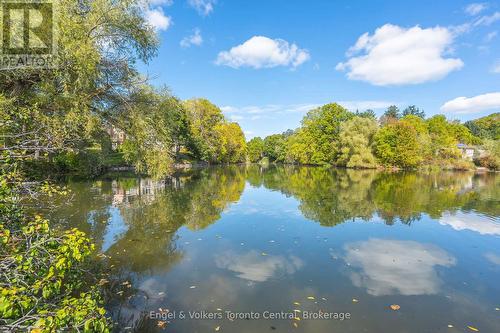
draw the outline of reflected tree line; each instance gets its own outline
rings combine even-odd
[[[134,283],[135,278],[153,276],[167,272],[183,258],[183,252],[178,241],[177,230],[183,226],[191,230],[200,230],[218,221],[226,208],[239,200],[246,186],[261,187],[280,192],[284,195],[298,200],[301,213],[307,218],[324,226],[332,226],[358,218],[368,222],[376,215],[389,225],[396,223],[412,224],[426,214],[434,218],[440,218],[445,212],[472,211],[492,216],[499,216],[500,178],[493,174],[477,174],[464,172],[417,173],[390,173],[371,170],[360,170],[271,165],[267,167],[257,165],[237,166],[233,165],[200,169],[176,174],[160,182],[133,176],[116,176],[91,182],[78,182],[68,183],[74,198],[67,203],[56,203],[60,207],[50,214],[53,221],[59,220],[63,227],[76,227],[92,236],[96,245],[108,258],[112,281],[131,281],[133,287],[129,288],[120,282],[109,286],[107,307],[112,317],[120,323],[120,327],[131,325],[140,331],[154,331],[153,324],[142,313],[154,300]]]
[[[304,216],[325,226],[331,226],[357,218],[369,221],[375,214],[390,225],[398,221],[408,224],[421,218],[421,214],[427,214],[433,218],[439,218],[444,211],[451,212],[458,210],[471,210],[490,215],[498,215],[499,179],[493,174],[477,174],[465,172],[450,172],[428,173],[403,172],[389,173],[370,170],[360,170],[305,167],[278,166],[267,169],[252,166],[247,168],[248,180],[250,184],[280,191],[286,195],[295,197],[300,203],[300,209]]]
[[[399,222],[410,224],[420,219],[423,213],[438,219],[444,212],[465,211],[474,211],[492,216],[499,216],[500,178],[491,173],[479,174],[464,172],[417,173],[405,172],[390,173],[371,170],[351,170],[313,167],[279,166],[262,167],[257,165],[240,166],[235,165],[194,170],[177,174],[161,182],[138,178],[118,177],[91,182],[78,182],[69,184],[73,194],[73,200],[56,211],[51,217],[77,227],[93,237],[96,244],[129,269],[137,272],[154,267],[166,267],[180,255],[175,246],[175,232],[182,226],[192,230],[203,229],[218,220],[223,212],[230,204],[238,201],[247,183],[252,186],[278,191],[299,201],[299,208],[305,217],[326,226],[332,226],[355,219],[368,221],[377,215],[389,225]],[[104,248],[104,239],[116,237],[109,248]],[[129,253],[132,243],[134,251]],[[122,228],[121,234],[115,230]]]

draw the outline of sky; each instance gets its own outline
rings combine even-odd
[[[388,105],[395,104],[402,109],[409,105],[416,105],[428,115],[444,114],[450,119],[469,120],[500,111],[500,1],[477,2],[454,0],[411,1],[373,0],[303,0],[149,0],[145,14],[147,20],[157,30],[161,43],[156,57],[147,64],[140,64],[139,70],[148,76],[156,87],[167,86],[178,99],[207,98],[222,109],[227,119],[241,124],[247,138],[270,135],[299,127],[301,119],[310,109],[331,102],[336,102],[353,111],[371,108],[380,116]]]

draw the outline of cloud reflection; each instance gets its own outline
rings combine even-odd
[[[289,257],[269,255],[264,256],[253,250],[243,254],[227,253],[217,256],[215,260],[217,267],[235,272],[238,277],[255,282],[262,282],[267,280],[280,274],[293,274],[303,266],[303,262],[300,258],[293,256],[287,256]]]
[[[349,243],[343,248],[346,252],[344,259],[354,270],[349,274],[353,284],[358,287],[366,288],[368,293],[375,296],[390,295],[413,295],[436,294],[440,288],[441,282],[435,270],[435,266],[451,267],[455,265],[456,259],[443,250],[433,245],[420,243],[413,241],[407,241],[376,239],[371,239],[367,241]]]
[[[454,214],[445,213],[439,221],[440,224],[445,225],[449,225],[454,229],[459,231],[464,230],[469,230],[480,233],[482,235],[500,235],[500,223],[494,219],[483,215],[462,213],[463,212],[458,212]]]

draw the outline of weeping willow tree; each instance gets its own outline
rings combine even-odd
[[[33,181],[28,166],[41,161],[49,162],[61,154],[79,154],[92,145],[102,142],[104,125],[117,123],[122,115],[130,111],[134,90],[143,80],[132,66],[136,60],[147,61],[156,53],[157,40],[154,31],[146,22],[142,14],[143,1],[133,0],[86,0],[80,1],[60,0],[57,25],[59,44],[54,69],[21,68],[0,72],[0,282],[0,331],[69,331],[107,332],[109,327],[95,278],[89,269],[94,247],[86,235],[77,229],[61,232],[52,229],[49,222],[36,212],[36,200],[40,195],[53,196],[66,194],[65,189],[58,188],[45,181]]]

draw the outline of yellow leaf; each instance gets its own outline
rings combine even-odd
[[[316,299],[315,298],[314,296],[308,296],[307,299],[312,300]]]
[[[390,308],[395,311],[399,310],[400,308],[400,306],[396,304],[392,304],[391,306],[390,304]]]
[[[466,327],[473,331],[477,332],[480,330],[476,328],[471,326],[468,326]]]
[[[298,326],[299,325],[295,322],[293,322],[292,324],[296,329]]]
[[[294,305],[300,305],[300,303],[298,302],[293,302]]]

